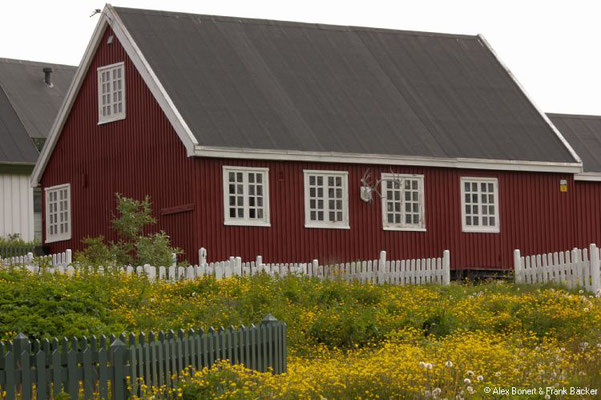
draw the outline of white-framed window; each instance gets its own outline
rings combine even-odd
[[[498,233],[500,230],[499,211],[498,196],[498,180],[494,178],[466,177],[462,177],[460,181],[461,187],[462,221],[462,230],[465,232],[479,232]]]
[[[223,166],[224,204],[224,225],[270,226],[269,207],[269,168],[241,167],[227,166]]]
[[[71,239],[71,206],[70,183],[61,185],[45,188],[46,226],[46,243],[61,241]]]
[[[328,228],[349,229],[348,202],[348,172],[341,171],[304,170],[305,200],[305,227],[314,228]]]
[[[97,68],[98,80],[98,124],[106,123],[118,120],[124,119],[126,110],[125,91],[125,77],[124,62],[113,64]]]
[[[415,175],[383,173],[381,183],[383,230],[402,230],[425,231],[424,180],[423,175]]]

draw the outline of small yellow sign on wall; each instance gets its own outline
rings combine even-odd
[[[560,192],[567,192],[568,190],[567,180],[563,179],[561,180],[560,181]]]

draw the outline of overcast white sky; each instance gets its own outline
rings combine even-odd
[[[265,0],[221,0],[217,1],[155,0],[115,0],[112,4],[117,6],[189,12],[195,13],[387,28],[452,33],[483,34],[539,107],[548,112],[601,115],[601,2],[594,0],[520,0],[487,1],[483,0],[407,0],[388,1],[374,0],[352,1],[305,0],[299,1]],[[95,8],[104,8],[103,1],[87,0],[48,0],[44,1],[4,0],[0,3],[0,57],[34,60],[78,65],[98,18],[90,16]]]

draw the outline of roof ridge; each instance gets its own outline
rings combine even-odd
[[[166,17],[175,15],[191,17],[204,17],[216,22],[243,22],[257,24],[280,26],[302,27],[318,29],[340,30],[351,31],[368,31],[384,33],[399,34],[415,36],[438,37],[458,39],[463,39],[478,40],[480,36],[476,35],[422,31],[407,30],[361,26],[329,24],[295,21],[275,20],[260,18],[241,17],[203,14],[198,14],[186,12],[143,9],[124,7],[115,7],[113,8],[118,12],[137,12],[143,14],[162,15]]]

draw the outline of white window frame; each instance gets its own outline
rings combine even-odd
[[[350,229],[349,218],[349,207],[348,184],[348,171],[312,170],[304,170],[304,189],[305,211],[305,228],[343,229]],[[337,222],[323,221],[312,221],[310,217],[311,210],[310,205],[310,176],[322,176],[325,180],[329,177],[342,177],[342,212],[343,214],[342,221]],[[324,215],[329,214],[329,207],[326,195],[324,189]]]
[[[460,181],[461,203],[462,229],[463,232],[474,233],[500,233],[499,203],[498,194],[499,190],[497,178],[489,177],[461,177]],[[482,183],[492,183],[494,188],[493,199],[494,212],[495,224],[494,226],[484,226],[480,225],[476,226],[470,225],[471,226],[466,225],[466,218],[465,183],[478,183],[478,187]],[[482,202],[480,189],[478,191],[478,207],[479,212],[478,214],[480,224],[482,216],[481,212]]]
[[[98,125],[121,120],[126,118],[126,83],[124,62],[120,62],[114,64],[102,66],[97,68],[97,74],[98,106]],[[111,115],[107,116],[103,116],[102,88],[103,83],[101,77],[103,72],[116,70],[114,69],[121,69],[121,78],[122,84],[121,88],[122,98],[122,111],[118,113],[111,112]],[[113,106],[114,102],[110,102],[109,108]],[[111,97],[113,96],[114,92],[110,92]],[[109,83],[113,83],[112,79]]]
[[[70,240],[72,236],[72,204],[70,184],[68,183],[45,188],[45,209],[46,213],[45,218],[45,243],[51,243],[61,241]],[[67,230],[62,233],[51,234],[51,214],[60,214],[60,205],[56,213],[50,211],[50,207],[51,205],[49,199],[52,192],[59,192],[66,189],[67,193],[67,221],[60,221],[62,222],[66,222],[67,226]],[[56,222],[57,229],[60,223]]]
[[[381,175],[381,194],[382,216],[382,222],[383,230],[414,231],[426,232],[425,215],[424,177],[424,175],[414,174],[405,174],[383,173]],[[409,224],[405,222],[406,211],[404,207],[404,189],[402,185],[404,179],[418,180],[418,195],[420,222],[417,224]],[[388,188],[387,187],[387,183],[398,179],[401,181],[400,194],[401,192],[401,211],[401,223],[389,223],[388,220],[387,197]]]
[[[269,168],[253,167],[223,166],[223,193],[224,215],[224,225],[239,226],[259,226],[270,227],[269,184]],[[263,174],[263,219],[253,219],[249,218],[248,189],[248,172],[259,173]],[[243,199],[244,205],[244,218],[232,218],[229,214],[229,172],[241,172],[245,175],[243,179],[244,187]]]

